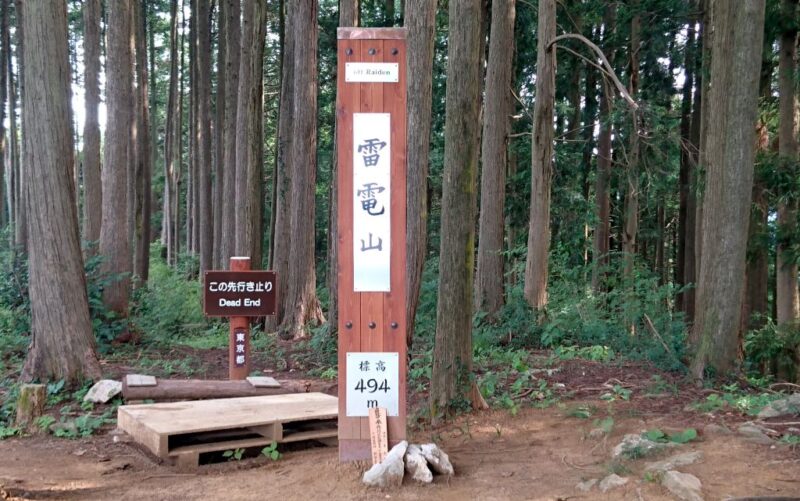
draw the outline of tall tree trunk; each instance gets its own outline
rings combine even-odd
[[[406,242],[407,262],[407,281],[406,298],[408,315],[406,320],[407,330],[407,343],[410,348],[413,339],[416,313],[419,300],[421,280],[426,256],[428,211],[427,203],[429,152],[430,144],[432,101],[432,78],[437,0],[408,0],[408,9],[404,19],[408,30],[407,65],[407,96],[415,96],[407,102],[407,236]]]
[[[361,0],[339,0],[339,27],[356,27],[360,25],[360,6]]]
[[[267,319],[267,328],[274,331],[283,321],[287,307],[289,268],[289,252],[291,240],[290,227],[293,201],[292,196],[292,157],[294,93],[294,51],[295,41],[294,28],[295,3],[290,1],[285,4],[284,28],[282,44],[281,81],[275,169],[276,175],[274,228],[271,249],[270,264],[279,277],[283,277],[278,286],[276,315]]]
[[[8,224],[10,212],[8,192],[6,188],[7,180],[10,176],[10,170],[8,162],[8,144],[6,139],[5,118],[6,103],[8,99],[7,74],[5,70],[10,53],[10,48],[5,43],[5,34],[8,30],[9,16],[8,2],[4,0],[0,6],[0,35],[2,35],[3,44],[0,50],[0,228],[4,227]]]
[[[769,205],[764,181],[756,175],[753,185],[753,202],[750,212],[745,280],[746,291],[742,309],[742,325],[744,330],[757,329],[764,325],[768,312],[769,276],[769,252],[767,245]],[[770,140],[766,123],[760,120],[757,129],[757,148],[761,151],[767,151],[770,147]],[[762,96],[771,92],[771,78],[767,79],[762,78]],[[772,76],[771,70],[768,76]]]
[[[797,27],[796,22],[787,22],[786,27],[780,36],[779,69],[779,154],[782,160],[781,169],[792,171],[798,160],[798,138],[797,115],[798,111],[796,63]],[[778,234],[776,276],[777,293],[776,298],[777,320],[778,325],[794,322],[800,314],[800,298],[798,294],[798,267],[790,254],[791,240],[797,225],[797,205],[794,201],[778,203]],[[783,19],[796,20],[798,0],[782,0]],[[800,363],[800,347],[797,354]]]
[[[223,269],[227,266],[229,261],[222,261],[222,227],[224,187],[224,144],[225,136],[224,129],[226,110],[228,104],[225,99],[225,79],[226,59],[227,55],[225,29],[228,5],[226,0],[220,0],[218,13],[217,70],[217,78],[215,92],[215,112],[213,132],[214,137],[213,152],[213,162],[214,168],[213,185],[213,269]]]
[[[135,236],[136,248],[134,252],[133,274],[141,284],[147,282],[149,273],[149,253],[151,226],[150,222],[151,202],[152,152],[151,144],[150,109],[149,103],[146,31],[146,16],[147,2],[134,4],[134,25],[136,59],[137,89],[136,110],[137,132],[137,143],[135,147],[136,169],[136,179]]]
[[[197,131],[198,155],[196,164],[197,182],[199,207],[197,211],[199,216],[198,237],[200,256],[200,272],[211,269],[213,264],[213,225],[211,173],[212,166],[211,149],[211,130],[210,125],[211,115],[210,111],[211,103],[211,56],[209,0],[196,0],[197,16],[195,27],[197,35],[197,43],[196,47],[197,65],[196,73],[197,77]]]
[[[106,73],[107,84],[106,97],[108,112],[102,178],[103,204],[100,243],[100,252],[105,258],[102,268],[104,272],[119,275],[119,279],[107,284],[103,291],[103,298],[107,308],[123,316],[127,315],[130,279],[130,244],[127,211],[127,171],[133,118],[132,110],[133,98],[132,59],[130,39],[132,11],[129,2],[111,2],[109,6],[107,42]]]
[[[719,375],[737,369],[740,356],[739,335],[748,224],[753,176],[754,152],[753,130],[757,114],[758,81],[761,57],[765,0],[744,0],[735,4],[720,0],[711,0],[714,31],[710,77],[714,83],[708,96],[708,110],[715,123],[708,133],[705,156],[707,160],[703,213],[702,253],[697,294],[694,355],[691,365],[691,373],[701,380],[706,368],[713,368]]]
[[[83,382],[85,378],[100,378],[100,368],[96,355],[79,239],[79,228],[72,175],[74,157],[70,95],[66,3],[53,3],[47,0],[27,0],[24,5],[25,67],[27,86],[23,104],[26,125],[26,165],[29,170],[27,188],[30,199],[30,235],[36,245],[31,246],[29,257],[32,341],[22,374],[22,380],[66,379],[71,383]]]
[[[27,254],[28,248],[28,212],[27,167],[23,166],[23,159],[25,155],[25,144],[18,141],[21,134],[14,130],[16,112],[14,107],[10,114],[12,120],[10,125],[14,139],[12,146],[19,145],[16,158],[17,184],[17,200],[18,206],[16,210],[15,234],[14,238],[15,248]],[[24,17],[22,0],[14,0],[15,12],[17,23],[15,35],[16,39],[16,50],[19,86],[19,99],[24,101],[25,91],[24,68]],[[24,115],[21,119],[20,129],[24,134],[25,124]],[[12,103],[17,101],[12,95]]]
[[[639,129],[639,111],[635,109],[630,111],[631,115],[631,125],[629,143],[628,160],[626,168],[626,184],[624,230],[622,235],[624,260],[624,276],[627,286],[632,288],[633,273],[637,247],[637,238],[639,223],[639,198],[640,194],[639,167],[640,152]],[[635,100],[638,93],[639,83],[639,52],[641,25],[641,18],[639,12],[639,0],[632,0],[632,7],[629,71],[630,78],[629,85],[629,93]]]
[[[384,4],[385,26],[389,27],[394,26],[395,10],[395,0],[384,0]]]
[[[479,149],[479,133],[481,58],[484,43],[480,40],[482,0],[451,0],[449,4],[449,32],[447,76],[444,163],[441,229],[439,297],[430,390],[431,414],[434,419],[439,419],[457,398],[480,398],[470,377],[472,370],[472,322],[476,193],[476,180]]]
[[[162,242],[167,246],[167,261],[170,265],[176,263],[177,226],[173,212],[179,194],[176,188],[176,174],[180,169],[180,160],[179,141],[180,129],[178,116],[180,112],[179,108],[178,83],[178,59],[177,0],[171,0],[170,7],[170,74],[167,109],[164,160],[164,186]]]
[[[83,135],[84,149],[83,156],[84,190],[83,239],[90,242],[98,242],[100,235],[102,216],[102,198],[100,152],[100,133],[98,117],[98,110],[100,99],[99,81],[100,63],[100,34],[101,0],[87,0],[84,4],[84,51],[85,119]],[[94,247],[90,246],[86,249],[91,253]]]
[[[684,59],[684,66],[685,76],[682,93],[680,133],[681,139],[679,181],[679,205],[678,228],[677,259],[675,273],[675,280],[678,287],[686,286],[686,270],[687,252],[690,251],[687,244],[687,233],[694,230],[688,226],[689,216],[689,201],[693,188],[690,182],[690,173],[693,160],[693,151],[697,146],[693,144],[691,139],[693,94],[695,62],[697,47],[695,43],[695,18],[690,18],[687,30],[687,38]],[[682,311],[686,311],[686,292],[680,292],[677,297],[676,308]]]
[[[533,121],[532,150],[532,174],[530,216],[524,288],[525,298],[534,309],[540,309],[547,305],[548,262],[550,242],[550,194],[553,163],[553,146],[554,138],[553,121],[555,94],[556,55],[554,46],[547,47],[556,36],[556,0],[539,0],[538,27],[536,98]]]
[[[284,338],[296,338],[305,337],[308,327],[324,321],[317,296],[314,262],[314,227],[316,170],[317,52],[318,39],[317,28],[317,5],[315,0],[298,0],[294,5],[295,11],[293,15],[294,57],[292,169],[291,194],[293,200],[290,229],[291,234],[289,271],[286,307],[281,333]]]
[[[504,304],[504,211],[508,137],[513,101],[511,91],[514,24],[515,20],[515,0],[495,0],[492,5],[489,53],[485,89],[485,108],[483,116],[483,126],[481,156],[481,176],[477,273],[475,284],[475,309],[484,311],[494,316]]]
[[[583,143],[582,154],[583,189],[584,199],[589,207],[591,203],[590,193],[591,191],[591,185],[590,181],[592,168],[592,158],[596,143],[594,136],[595,125],[597,121],[598,100],[597,93],[597,74],[594,68],[586,64],[585,91],[584,96],[585,102],[584,111],[584,125],[580,132],[580,138]],[[584,260],[588,265],[592,245],[589,241],[590,228],[587,221],[585,231],[584,229],[587,248]],[[595,30],[590,27],[587,31],[588,36],[592,36],[594,32],[599,34],[599,30]],[[593,253],[591,258],[594,259]]]
[[[608,271],[610,246],[610,221],[611,213],[610,208],[609,187],[612,159],[612,133],[613,125],[611,116],[612,98],[613,89],[607,79],[603,79],[602,89],[600,99],[600,127],[597,142],[597,170],[595,182],[595,194],[597,218],[597,225],[594,232],[593,251],[593,258],[594,262],[592,280],[592,287],[596,294],[605,289],[605,277]],[[611,46],[612,33],[616,30],[616,4],[610,4],[605,7],[603,19],[603,35],[604,49],[608,56],[609,63],[613,65],[614,59],[614,51]]]
[[[237,112],[238,108],[238,92],[240,57],[240,30],[241,5],[239,0],[221,0],[225,5],[225,13],[223,26],[225,42],[225,56],[224,99],[226,108],[224,119],[224,151],[222,188],[223,194],[221,200],[222,205],[221,238],[221,265],[227,269],[230,257],[234,254],[235,242],[235,233],[236,161],[237,146],[236,141]]]

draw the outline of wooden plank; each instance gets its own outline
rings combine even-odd
[[[162,404],[130,405],[118,407],[119,427],[156,454],[163,456],[166,451],[165,438],[174,435],[263,426],[272,423],[282,423],[305,420],[335,419],[337,415],[338,407],[337,398],[318,393],[311,393],[198,401]]]
[[[339,27],[337,30],[337,37],[339,40],[390,39],[405,39],[407,35],[407,29],[403,27],[391,28],[371,28],[349,27]],[[342,71],[339,75],[345,75]]]
[[[346,396],[346,353],[361,351],[360,337],[361,325],[361,314],[359,294],[354,292],[353,261],[353,206],[352,202],[353,190],[353,127],[352,114],[360,111],[360,85],[347,83],[340,77],[337,81],[337,117],[338,153],[337,160],[339,196],[338,211],[338,286],[339,308],[338,317],[339,417],[339,439],[360,439],[360,422],[358,418],[347,417],[345,404]],[[338,73],[344,75],[346,61],[360,61],[361,53],[361,42],[354,40],[344,40],[338,43]]]
[[[282,384],[275,379],[276,378],[270,377],[254,376],[250,376],[245,379],[252,385],[257,388],[280,388]]]
[[[126,401],[135,400],[184,400],[239,397],[297,393],[306,393],[310,391],[324,391],[331,385],[321,386],[315,382],[300,380],[288,380],[280,383],[280,387],[257,387],[244,380],[225,380],[221,381],[209,380],[180,380],[158,379],[156,386],[140,386],[130,387],[124,379],[122,393]]]
[[[156,379],[154,376],[134,374],[130,374],[126,376],[125,380],[128,387],[148,387],[157,385]]]
[[[369,421],[371,441],[372,463],[377,464],[382,462],[388,453],[387,418],[385,408],[371,408],[369,411]]]
[[[407,353],[406,335],[407,329],[406,314],[406,240],[404,232],[401,238],[392,238],[391,251],[391,291],[383,296],[384,304],[384,323],[387,327],[384,332],[383,345],[384,352],[398,352],[399,370],[398,416],[388,418],[388,433],[390,441],[400,441],[406,438],[406,399]],[[391,114],[393,122],[391,132],[392,156],[391,176],[392,192],[391,226],[396,235],[398,229],[406,229],[406,190],[397,188],[406,186],[407,151],[406,118],[407,85],[406,80],[406,40],[385,40],[384,45],[385,62],[398,62],[399,82],[384,84],[385,110]]]

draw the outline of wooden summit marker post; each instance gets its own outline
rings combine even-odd
[[[248,377],[250,370],[250,350],[249,335],[250,317],[261,317],[275,314],[276,292],[276,274],[272,271],[250,271],[251,259],[247,257],[230,257],[230,271],[206,271],[204,275],[204,312],[206,316],[229,317],[230,327],[229,354],[229,380],[243,380]]]
[[[386,408],[389,448],[406,437],[406,181],[406,30],[402,28],[338,28],[337,127],[338,169],[338,287],[339,309],[338,319],[339,345],[339,460],[366,460],[371,458],[369,408]]]

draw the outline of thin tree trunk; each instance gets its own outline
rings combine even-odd
[[[26,125],[26,164],[30,170],[26,187],[31,198],[30,211],[30,233],[35,245],[31,246],[29,257],[32,341],[22,374],[23,381],[64,379],[72,383],[82,382],[87,378],[100,378],[100,368],[96,355],[80,246],[78,217],[75,202],[72,174],[74,155],[70,95],[66,3],[53,3],[47,0],[29,0],[24,3],[25,68],[29,76],[23,104]]]
[[[779,70],[779,154],[782,160],[781,169],[786,170],[793,169],[798,159],[798,125],[797,121],[798,101],[796,89],[797,25],[791,21],[780,35]],[[800,298],[798,294],[798,267],[791,255],[790,243],[797,226],[797,203],[793,201],[785,202],[778,203],[778,231],[776,277],[777,294],[776,298],[777,320],[778,325],[790,323],[796,320],[800,314]],[[782,0],[783,18],[788,20],[797,18],[798,0]],[[800,347],[797,354],[800,363]]]
[[[7,61],[10,56],[10,47],[3,42],[0,52],[0,87],[0,228],[5,227],[9,221],[10,210],[8,207],[8,201],[6,186],[6,180],[10,175],[10,170],[8,162],[8,144],[6,139],[5,118],[5,113],[8,96],[7,80],[8,76],[6,71]],[[0,31],[3,41],[6,39],[5,34],[8,30],[9,16],[8,2],[4,0],[0,9]]]
[[[489,54],[485,88],[485,109],[483,119],[480,202],[477,271],[475,285],[474,308],[495,316],[504,303],[504,213],[508,136],[510,129],[510,117],[513,103],[511,91],[514,24],[515,20],[515,0],[494,0],[492,7]]]
[[[135,12],[134,23],[137,82],[137,142],[135,146],[137,194],[135,212],[136,216],[135,239],[136,245],[133,272],[139,284],[147,283],[149,272],[149,263],[151,195],[152,157],[148,76],[146,33],[145,27],[146,19],[145,15],[147,2],[135,4],[133,8]]]
[[[314,229],[316,165],[317,57],[318,36],[316,23],[317,17],[317,5],[315,0],[299,0],[294,3],[293,23],[294,49],[294,86],[292,136],[292,172],[291,195],[293,200],[291,218],[291,240],[287,298],[286,307],[281,333],[283,338],[300,338],[306,336],[308,327],[321,323],[324,319],[316,294],[316,284],[314,262]]]
[[[99,81],[101,40],[100,39],[101,0],[87,0],[84,5],[84,75],[86,115],[83,134],[84,148],[83,156],[84,190],[83,239],[89,242],[95,242],[99,241],[102,218],[102,197],[100,151],[100,133],[98,117],[98,110],[100,99]],[[87,253],[92,253],[97,249],[90,245],[87,249]]]
[[[612,131],[613,127],[611,113],[613,88],[605,78],[601,87],[600,104],[600,128],[597,143],[597,170],[595,182],[595,196],[597,211],[597,225],[594,232],[593,257],[594,262],[592,280],[592,287],[596,294],[605,289],[604,278],[608,272],[610,245],[610,209],[609,186],[612,160]],[[615,4],[608,4],[605,9],[603,21],[603,35],[604,49],[608,56],[609,63],[613,65],[614,59],[614,51],[611,46],[611,38],[616,26],[616,8]]]
[[[408,0],[408,9],[404,19],[408,30],[407,65],[407,95],[415,97],[409,100],[407,108],[407,233],[406,241],[407,269],[407,343],[410,348],[413,339],[416,314],[419,299],[422,274],[426,257],[428,210],[427,204],[429,155],[431,128],[432,98],[432,77],[437,4],[435,0]]]
[[[637,238],[639,223],[639,198],[640,194],[639,177],[640,144],[639,137],[639,117],[638,110],[634,109],[631,113],[631,125],[626,173],[627,177],[625,203],[624,231],[622,236],[624,260],[624,277],[628,287],[632,287],[633,274],[637,247]],[[629,86],[629,93],[635,100],[638,93],[639,83],[639,51],[641,24],[638,0],[634,0],[631,6],[632,10],[629,70],[630,77]]]
[[[476,179],[479,153],[481,74],[480,62],[483,43],[480,37],[482,0],[449,0],[449,33],[447,75],[444,166],[441,223],[440,274],[432,374],[430,388],[431,415],[436,421],[448,411],[454,400],[478,396],[469,392],[476,386],[471,382],[472,362],[472,323],[476,189]]]
[[[556,35],[556,7],[555,0],[540,0],[538,18],[538,34],[536,96],[533,121],[532,150],[532,173],[530,215],[524,290],[526,300],[535,309],[542,309],[547,303],[548,262],[550,242],[550,194],[553,163],[553,146],[554,138],[553,121],[555,94],[555,81],[556,59],[555,46],[547,47]]]
[[[226,110],[224,120],[224,161],[223,171],[222,222],[221,226],[222,236],[222,266],[227,268],[230,257],[234,254],[236,217],[235,210],[236,184],[236,154],[237,150],[236,137],[240,56],[240,33],[241,29],[240,22],[241,9],[239,0],[221,0],[225,5],[224,29],[225,45],[225,73],[224,86]]]
[[[220,0],[218,15],[217,76],[215,95],[214,140],[213,213],[213,268],[218,269],[223,269],[228,266],[229,259],[223,260],[222,243],[222,224],[224,197],[224,148],[225,134],[224,129],[226,112],[228,105],[225,94],[226,80],[225,70],[227,69],[226,29],[228,4],[227,0]]]
[[[180,159],[180,152],[178,148],[180,131],[178,123],[179,105],[180,100],[178,94],[178,68],[179,62],[178,57],[177,0],[171,0],[170,7],[170,74],[167,109],[164,160],[164,193],[162,240],[167,249],[167,264],[176,264],[176,252],[175,245],[177,241],[177,228],[173,213],[173,209],[178,192],[176,188],[176,171],[179,171]]]
[[[758,79],[761,60],[765,0],[744,0],[735,4],[726,1],[712,0],[714,31],[710,77],[713,81],[708,100],[708,111],[714,118],[714,126],[708,133],[705,156],[707,162],[703,214],[702,253],[697,294],[696,317],[694,327],[696,341],[690,372],[698,379],[702,379],[706,368],[713,368],[717,374],[725,374],[738,368],[740,357],[740,324],[748,224],[753,176],[754,152],[753,129],[757,114]]]
[[[17,219],[15,226],[15,248],[27,254],[28,248],[28,196],[27,185],[28,179],[27,172],[28,168],[22,164],[26,148],[24,143],[20,143],[18,138],[23,135],[13,129],[15,121],[11,122],[14,139],[12,146],[19,145],[16,157],[18,176],[17,193],[18,197]],[[14,0],[15,12],[17,23],[15,35],[16,39],[16,51],[19,80],[19,97],[20,101],[24,100],[25,92],[24,67],[24,17],[22,0]],[[20,127],[21,132],[24,133],[25,127],[25,120],[22,116]],[[15,111],[11,113],[12,120],[17,116]],[[12,97],[12,102],[18,101]]]
[[[107,67],[107,84],[106,97],[108,113],[102,175],[103,209],[100,243],[100,252],[105,258],[102,268],[104,272],[119,275],[118,279],[106,285],[103,291],[103,298],[107,308],[123,316],[127,315],[130,279],[130,246],[127,210],[127,170],[133,120],[132,111],[132,58],[130,41],[132,12],[128,2],[111,2],[109,6],[108,44],[106,61]]]
[[[289,278],[289,253],[291,237],[290,228],[293,202],[292,195],[292,158],[294,91],[294,56],[295,36],[293,31],[295,10],[294,2],[290,1],[285,3],[285,14],[284,31],[282,47],[281,84],[278,125],[277,129],[275,215],[273,238],[271,245],[271,253],[270,262],[278,277]],[[268,329],[273,330],[283,322],[287,307],[288,283],[285,279],[280,281],[277,296],[277,315],[266,320]]]
[[[197,227],[200,256],[200,273],[212,268],[213,262],[213,225],[211,173],[212,166],[211,147],[210,108],[211,104],[211,54],[209,4],[209,0],[196,0],[197,18],[195,25],[197,36],[196,54],[197,58],[196,68],[197,84],[196,105],[197,117],[197,147],[198,155],[196,165],[198,195],[196,199],[200,204],[196,211],[199,223]]]

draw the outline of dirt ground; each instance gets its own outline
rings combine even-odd
[[[264,499],[338,499],[537,500],[579,499],[636,500],[673,499],[662,486],[646,480],[642,470],[651,457],[627,462],[614,471],[631,479],[626,486],[601,494],[597,489],[585,494],[574,487],[584,479],[603,477],[611,471],[610,450],[627,433],[657,427],[668,431],[675,423],[669,416],[645,414],[636,416],[635,407],[618,407],[614,430],[603,440],[586,439],[592,421],[566,417],[564,408],[524,409],[513,417],[506,411],[491,411],[470,415],[440,429],[414,432],[414,441],[436,440],[451,456],[457,475],[449,480],[437,477],[432,485],[415,485],[407,479],[400,490],[384,492],[364,487],[359,479],[367,464],[339,464],[335,448],[316,447],[287,451],[276,463],[263,457],[204,465],[195,473],[179,473],[171,465],[159,464],[131,443],[115,442],[110,434],[72,441],[45,436],[0,441],[0,497],[11,499],[130,500],[218,499],[235,500]],[[681,450],[702,450],[703,461],[679,469],[701,478],[705,499],[714,500],[732,497],[800,497],[800,454],[785,446],[752,445],[736,435],[706,435],[701,432],[699,440],[680,446]],[[700,431],[709,418],[694,423]]]
[[[77,440],[60,439],[49,435],[0,440],[0,499],[130,500],[184,500],[205,499],[250,500],[274,498],[284,500],[306,499],[493,500],[674,500],[668,491],[644,473],[646,463],[662,458],[666,454],[612,463],[611,450],[627,434],[657,428],[667,432],[693,427],[700,433],[697,439],[678,447],[678,451],[703,451],[702,461],[677,469],[700,478],[706,501],[733,498],[764,499],[800,499],[800,448],[782,444],[762,445],[751,443],[734,433],[704,431],[710,423],[733,430],[749,417],[729,408],[706,413],[691,409],[690,403],[704,400],[713,390],[701,390],[685,383],[678,375],[657,371],[646,365],[635,363],[604,364],[578,359],[559,362],[554,370],[537,372],[555,392],[552,405],[542,410],[530,407],[537,394],[528,392],[515,415],[507,410],[474,412],[433,430],[419,419],[410,419],[411,442],[437,442],[450,456],[457,474],[452,478],[435,477],[432,485],[416,485],[407,478],[401,489],[385,492],[365,487],[359,480],[367,463],[339,464],[336,448],[315,443],[281,446],[282,457],[274,462],[263,456],[228,461],[220,457],[201,458],[202,464],[195,473],[180,472],[170,464],[160,463],[134,443],[114,439],[113,426],[107,427],[94,436]],[[602,495],[595,486],[591,492],[578,491],[575,484],[588,479],[602,478],[613,472],[630,479],[626,485]],[[226,352],[177,353],[202,359],[208,373],[200,377],[223,377]],[[602,438],[589,438],[589,432],[606,416],[614,417],[610,434]],[[424,403],[425,391],[411,391],[409,416],[419,416]],[[628,399],[616,399],[610,403],[599,398],[614,386],[631,390]],[[800,435],[796,416],[766,426]],[[267,371],[279,378],[301,377],[304,371],[290,369]],[[113,374],[130,372],[119,362],[106,369]],[[578,418],[575,409],[590,409],[591,417]],[[654,374],[663,393],[654,392]]]

